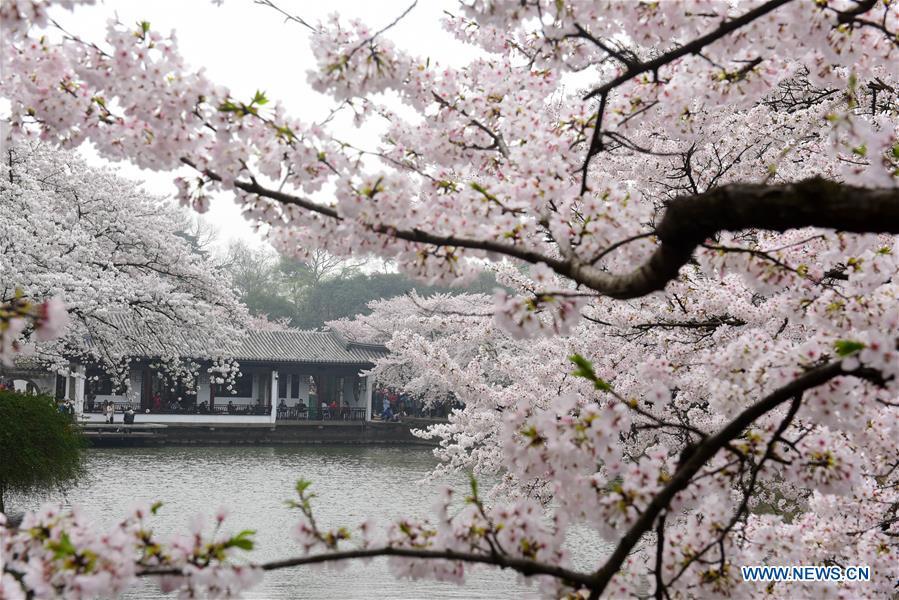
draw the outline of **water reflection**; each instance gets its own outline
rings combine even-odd
[[[94,449],[88,452],[88,478],[66,495],[69,502],[80,505],[97,522],[111,527],[136,500],[162,500],[166,502],[156,521],[160,534],[186,528],[189,516],[201,511],[211,515],[220,505],[230,507],[232,527],[257,529],[257,549],[253,553],[256,560],[278,559],[300,553],[288,533],[297,516],[282,502],[290,497],[297,478],[312,479],[316,493],[316,515],[321,525],[354,524],[372,516],[380,521],[403,515],[423,516],[430,515],[438,484],[420,482],[436,464],[428,449],[413,447],[322,446],[288,447],[219,447]],[[474,567],[463,587],[426,581],[396,580],[388,573],[383,559],[364,564],[355,561],[347,569],[299,568],[270,573],[247,597],[263,599],[300,598],[389,598],[393,599],[450,598],[537,598],[537,591],[512,574]],[[145,585],[129,595],[133,598],[163,598],[154,585]],[[464,477],[452,482],[464,487]]]

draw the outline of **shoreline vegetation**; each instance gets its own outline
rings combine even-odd
[[[9,495],[43,491],[72,484],[83,474],[82,457],[85,440],[68,415],[60,411],[52,398],[45,396],[36,396],[0,389],[0,452],[0,513],[7,512],[5,500]]]

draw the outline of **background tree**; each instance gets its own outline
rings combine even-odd
[[[339,276],[350,276],[358,273],[365,264],[330,255],[326,252],[321,250],[312,250],[307,257],[301,259],[293,257],[281,257],[279,268],[301,287],[316,287],[327,279]],[[291,294],[295,304],[299,303],[299,294]]]
[[[370,312],[369,304],[374,301],[399,297],[412,292],[423,294],[439,293],[492,292],[497,285],[491,273],[483,273],[473,282],[463,288],[450,288],[446,286],[433,286],[425,285],[399,273],[356,273],[346,276],[334,277],[308,289],[295,321],[301,327],[320,327],[328,321],[359,315],[364,315]]]
[[[400,273],[375,271],[363,268],[363,263],[336,258],[321,250],[311,252],[307,258],[297,258],[291,255],[279,256],[268,246],[253,248],[241,241],[229,245],[226,262],[235,290],[252,315],[275,320],[287,319],[292,327],[307,329],[321,328],[327,321],[369,313],[368,304],[372,301],[400,296],[412,291],[446,293],[475,292],[492,293],[496,283],[492,273],[486,272],[464,288],[452,288],[445,286],[429,286]]]
[[[500,477],[493,495],[525,488],[520,481],[515,481],[505,469],[501,435],[505,410],[511,406],[528,403],[533,409],[546,409],[561,392],[580,391],[582,380],[570,377],[569,355],[576,351],[586,351],[594,338],[579,330],[578,338],[566,340],[563,347],[556,338],[533,340],[514,339],[493,323],[493,298],[484,294],[437,294],[422,296],[413,291],[404,296],[370,302],[368,314],[327,323],[348,338],[365,342],[386,344],[391,352],[379,360],[372,372],[378,384],[408,392],[427,406],[446,403],[450,399],[461,401],[465,406],[448,414],[448,423],[432,425],[417,435],[440,442],[435,455],[443,461],[437,472],[459,471]],[[538,496],[538,489],[530,482],[532,495]]]
[[[229,245],[225,261],[234,290],[253,316],[266,317],[273,320],[284,319],[292,320],[294,309],[290,301],[281,294],[282,282],[277,269],[278,260],[275,254],[269,247],[253,248],[240,240]]]
[[[189,242],[194,253],[205,255],[214,254],[215,246],[219,239],[219,233],[217,228],[204,219],[202,215],[194,214],[193,216],[186,215],[185,223],[180,230],[175,233]]]
[[[34,143],[6,147],[0,170],[0,219],[5,224],[0,232],[0,299],[8,303],[18,295],[27,300],[40,301],[54,296],[65,304],[72,319],[64,336],[54,340],[35,340],[35,357],[52,369],[66,369],[75,358],[99,365],[116,378],[124,375],[129,357],[138,354],[160,357],[173,372],[191,381],[195,373],[184,360],[189,358],[225,356],[236,341],[245,312],[231,290],[228,276],[197,243],[196,228],[182,211],[160,199],[149,197],[134,183],[119,178],[109,170],[90,168],[74,154]]]
[[[4,423],[0,431],[0,455],[4,456],[0,464],[0,513],[6,512],[6,502],[11,494],[40,493],[70,484],[82,474],[82,450],[85,442],[69,416],[58,411],[52,398],[45,396],[35,396],[18,393],[12,390],[0,389],[0,422]]]

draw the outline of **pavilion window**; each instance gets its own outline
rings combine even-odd
[[[57,400],[65,398],[66,392],[66,377],[61,375],[57,375],[55,383],[55,397]]]
[[[278,386],[278,397],[283,398],[287,397],[287,374],[285,373],[279,377]]]
[[[255,374],[257,381],[257,390],[256,401],[264,405],[268,405],[271,383],[270,378],[266,372],[260,371]]]
[[[253,377],[252,373],[242,373],[240,377],[237,378],[235,387],[236,393],[235,395],[241,397],[252,397],[253,393]]]
[[[215,384],[215,394],[216,398],[222,398],[235,397],[248,398],[253,396],[253,378],[251,373],[242,372],[236,378],[231,391],[227,390],[227,384]]]

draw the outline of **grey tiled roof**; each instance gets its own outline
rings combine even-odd
[[[358,343],[344,338],[334,330],[314,331],[289,329],[281,331],[269,331],[251,330],[243,331],[234,341],[230,352],[225,355],[240,361],[259,361],[289,363],[344,364],[360,365],[369,364],[388,353],[383,345]],[[117,352],[136,358],[157,357],[168,353],[154,336],[146,335],[139,325],[114,316],[106,318],[115,322],[119,333]],[[195,340],[176,332],[176,338],[170,340],[172,346],[178,348],[182,356],[198,359],[209,358],[202,340]],[[89,348],[94,344],[90,338],[85,338],[84,343]]]
[[[386,347],[379,345],[363,344],[345,340],[334,331],[317,331],[288,330],[284,331],[248,331],[235,352],[234,357],[239,361],[259,361],[332,364],[365,364],[372,363],[387,353]]]

